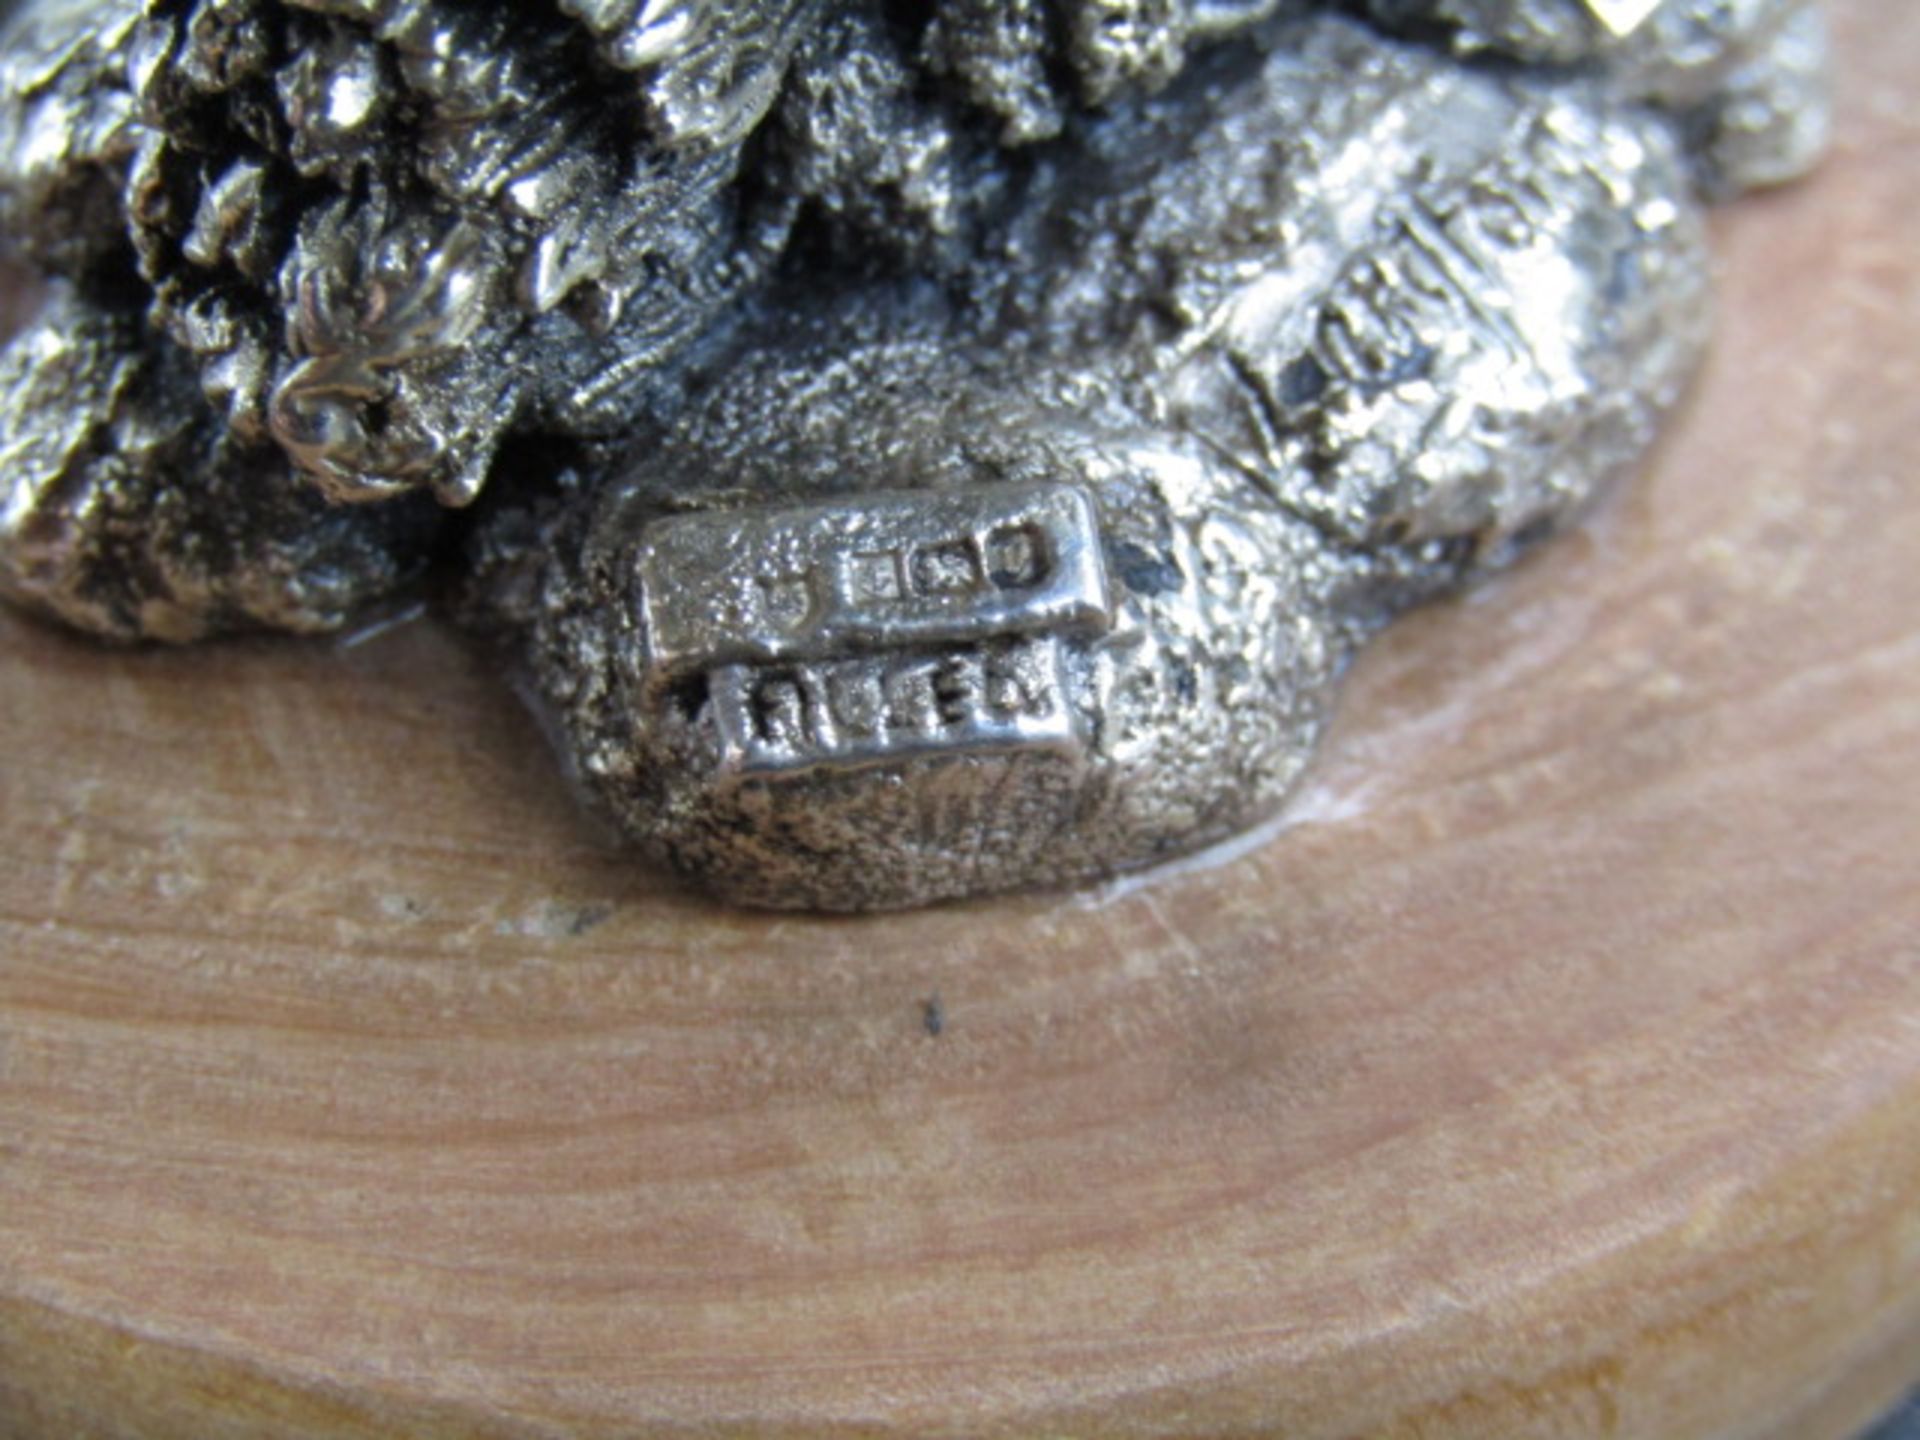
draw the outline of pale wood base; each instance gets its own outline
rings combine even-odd
[[[1727,215],[1724,331],[1711,375],[1653,473],[1597,521],[1477,599],[1415,616],[1358,667],[1333,741],[1285,831],[1244,856],[1103,896],[1046,896],[860,922],[764,917],[714,908],[634,869],[584,830],[533,728],[479,660],[425,622],[344,649],[259,642],[185,654],[109,654],[9,619],[0,631],[0,1434],[15,1440],[314,1437],[1205,1436],[1838,1440],[1920,1373],[1920,67],[1920,5],[1856,0],[1841,13],[1848,74],[1844,146],[1818,182]]]

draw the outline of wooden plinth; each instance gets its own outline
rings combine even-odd
[[[861,922],[755,916],[714,907],[630,866],[582,827],[532,726],[477,657],[424,621],[346,647],[258,642],[185,653],[107,653],[10,619],[0,624],[0,1434],[12,1440],[436,1437],[1279,1436],[1291,1440],[1838,1438],[1920,1370],[1920,7],[1857,0],[1840,13],[1847,72],[1842,149],[1817,182],[1724,216],[1724,326],[1711,374],[1651,474],[1593,525],[1482,594],[1402,623],[1351,677],[1338,729],[1285,828],[1245,854],[1105,895],[1042,896]]]

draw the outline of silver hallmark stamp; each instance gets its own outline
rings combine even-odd
[[[666,517],[647,527],[637,556],[650,666],[660,680],[729,664],[830,658],[878,648],[977,641],[1003,635],[1100,632],[1110,624],[1110,603],[1093,504],[1085,490],[1072,484],[988,485],[964,490],[876,493],[850,501]]]
[[[1057,638],[1043,637],[991,643],[946,653],[893,653],[810,663],[723,667],[711,676],[711,696],[723,746],[723,770],[743,777],[802,773],[824,767],[854,767],[945,753],[973,755],[1044,748],[1075,756],[1078,744]]]
[[[1077,742],[1060,649],[1061,637],[1099,635],[1111,625],[1111,601],[1093,502],[1083,488],[1061,482],[870,494],[861,499],[751,511],[665,516],[645,528],[636,558],[649,659],[642,693],[655,696],[673,682],[704,673],[721,743],[723,773],[735,776],[799,775],[824,767],[852,768],[920,757],[1047,749],[1071,755]]]

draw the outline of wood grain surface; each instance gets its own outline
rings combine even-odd
[[[1592,525],[1480,594],[1402,623],[1352,674],[1336,734],[1286,822],[1243,852],[1108,892],[1041,896],[857,922],[759,916],[715,907],[631,866],[579,820],[535,731],[482,659],[424,620],[340,646],[259,642],[181,653],[109,653],[12,619],[0,623],[0,1434],[11,1440],[758,1436],[1227,1437],[1428,1440],[1829,1440],[1865,1421],[1920,1370],[1920,4],[1862,0],[1838,8],[1846,71],[1842,147],[1818,181],[1723,215],[1724,327],[1710,374],[1651,472]]]

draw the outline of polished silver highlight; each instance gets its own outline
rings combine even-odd
[[[816,0],[23,0],[0,30],[0,236],[45,281],[45,301],[0,356],[0,593],[98,635],[178,641],[236,629],[328,630],[406,594],[434,555],[464,555],[460,609],[546,712],[580,791],[656,860],[752,904],[864,910],[1115,873],[1227,837],[1275,809],[1310,757],[1345,660],[1399,609],[1468,583],[1571,522],[1642,456],[1691,375],[1708,331],[1702,199],[1791,178],[1814,162],[1829,130],[1824,29],[1810,0],[945,0],[923,7]]]

